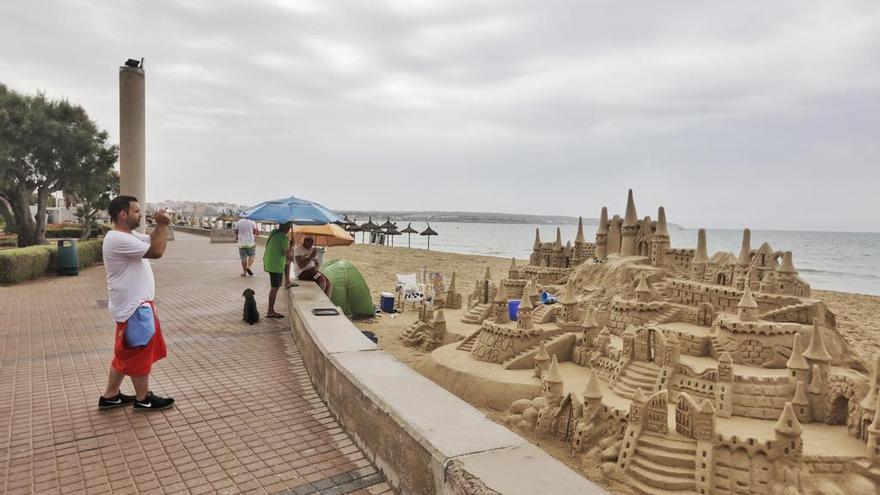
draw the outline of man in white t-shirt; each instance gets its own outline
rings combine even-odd
[[[235,231],[236,241],[238,245],[240,259],[242,271],[241,276],[252,276],[254,275],[251,269],[255,259],[256,249],[256,238],[259,234],[259,230],[255,222],[249,219],[243,218],[237,222]]]
[[[171,221],[161,210],[154,215],[156,225],[150,237],[133,230],[140,226],[141,211],[136,197],[120,195],[111,200],[108,211],[115,227],[105,235],[102,249],[108,289],[108,307],[116,324],[114,355],[109,372],[107,388],[99,399],[99,409],[108,409],[133,403],[133,409],[139,411],[151,411],[165,409],[173,405],[175,399],[156,396],[150,391],[149,380],[152,364],[168,355],[155,307],[155,283],[149,259],[162,258],[167,245],[167,226]],[[129,376],[135,389],[136,396],[122,395],[120,388],[125,376]]]
[[[332,294],[332,282],[322,273],[318,269],[317,252],[314,246],[314,239],[311,237],[307,237],[303,240],[302,245],[297,245],[294,249],[294,272],[296,278],[302,280],[315,281],[328,297]]]

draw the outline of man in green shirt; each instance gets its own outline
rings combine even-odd
[[[289,263],[290,255],[288,233],[293,225],[289,222],[279,226],[279,228],[272,231],[267,241],[263,257],[263,263],[264,271],[268,273],[270,277],[269,307],[266,316],[268,318],[282,318],[285,316],[276,312],[274,307],[277,293],[282,284],[289,284],[289,271],[290,267]]]

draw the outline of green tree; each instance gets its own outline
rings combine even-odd
[[[89,238],[93,229],[98,226],[96,220],[98,213],[107,209],[111,199],[119,193],[119,175],[113,168],[116,158],[114,152],[112,159],[108,156],[106,161],[96,163],[97,170],[94,176],[73,184],[67,192],[72,201],[76,205],[76,216],[84,227],[81,240],[85,240]],[[109,162],[109,166],[103,167]]]
[[[49,100],[42,94],[22,95],[0,84],[0,215],[7,224],[7,230],[18,233],[20,246],[45,243],[46,212],[51,192],[62,191],[90,197],[101,196],[92,190],[108,187],[109,173],[102,172],[116,161],[116,147],[109,144],[106,132],[99,130],[82,107],[70,104],[67,100]],[[29,206],[35,193],[37,214],[31,216]]]

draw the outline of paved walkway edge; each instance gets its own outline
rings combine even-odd
[[[333,306],[316,285],[309,282],[287,291],[291,328],[314,386],[342,426],[383,474],[397,492],[411,494],[494,494],[575,493],[586,495],[606,493],[603,489],[576,473],[518,435],[488,419],[476,409],[389,355],[381,351],[343,316],[314,316],[311,309]]]

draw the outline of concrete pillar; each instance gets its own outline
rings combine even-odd
[[[141,227],[137,230],[144,233],[146,221],[144,214],[146,207],[145,180],[145,74],[142,68],[121,66],[119,70],[120,126],[120,194],[134,196],[138,199],[142,209]]]

